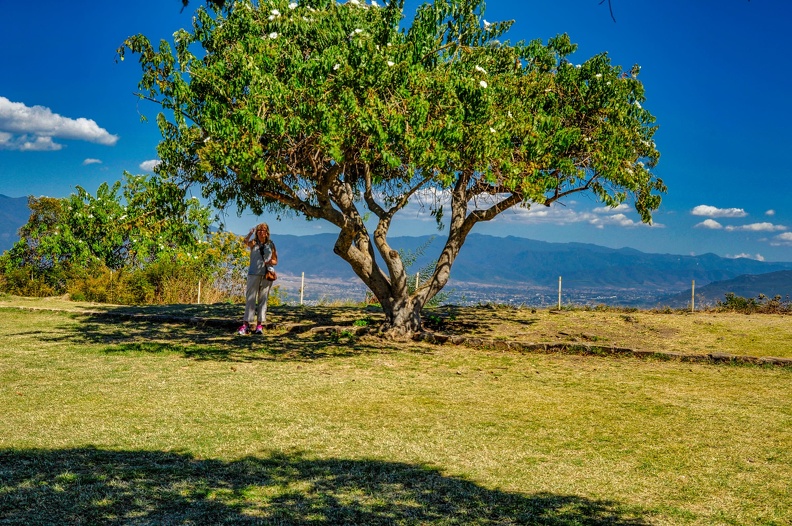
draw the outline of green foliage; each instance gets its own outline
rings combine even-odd
[[[427,313],[424,318],[424,322],[426,326],[434,330],[442,330],[445,326],[445,321],[444,317],[436,313]]]
[[[415,279],[409,279],[407,284],[409,293],[414,294],[421,286],[429,286],[431,282],[436,269],[437,261],[430,261],[417,271],[417,275]],[[432,236],[414,251],[406,250],[399,250],[399,254],[406,270],[407,274],[411,274],[410,270],[421,256],[423,256],[434,240],[436,236]],[[444,303],[450,298],[452,291],[444,291],[436,294],[426,302],[425,306],[430,308],[438,306]]]
[[[28,222],[19,230],[20,240],[10,250],[3,253],[0,261],[7,277],[10,277],[11,270],[24,269],[30,272],[32,282],[39,271],[50,269],[58,266],[62,259],[60,255],[60,249],[57,243],[49,242],[50,234],[58,233],[58,226],[62,221],[65,214],[63,209],[64,205],[63,200],[54,198],[44,197],[37,198],[30,196],[27,203],[32,213]],[[18,277],[13,279],[17,281]]]
[[[755,312],[759,306],[755,298],[746,298],[738,296],[733,293],[727,293],[725,296],[726,300],[717,302],[716,307],[721,310],[729,310],[741,312]]]
[[[400,32],[401,1],[378,9],[326,1],[303,3],[291,10],[285,1],[268,1],[255,6],[239,1],[227,10],[199,9],[192,29],[175,33],[176,50],[163,40],[156,50],[142,34],[131,38],[118,50],[122,60],[127,49],[140,54],[144,70],[140,95],[155,99],[167,110],[177,110],[170,122],[161,113],[163,173],[184,170],[183,177],[204,183],[205,192],[222,206],[232,200],[242,205],[294,208],[297,213],[313,216],[319,212],[296,204],[320,206],[323,173],[317,172],[316,161],[341,168],[346,181],[362,188],[366,165],[389,195],[398,200],[414,177],[414,167],[427,176],[426,186],[450,184],[460,169],[474,169],[510,189],[521,189],[542,202],[563,183],[571,183],[586,172],[603,172],[589,187],[610,204],[619,204],[626,196],[617,187],[641,194],[636,205],[649,212],[659,203],[648,194],[662,187],[648,171],[659,155],[651,142],[653,117],[639,106],[645,97],[635,69],[627,76],[602,53],[575,67],[566,57],[576,49],[565,34],[543,43],[511,44],[495,40],[511,26],[511,21],[480,27],[484,2],[440,1],[420,7],[411,28]],[[307,193],[305,199],[297,197],[297,189]]]
[[[76,193],[65,199],[29,197],[29,206],[32,212],[29,222],[20,230],[20,239],[9,252],[4,262],[6,270],[13,268],[32,267],[37,271],[45,271],[58,267],[86,267],[99,264],[114,270],[138,267],[163,257],[196,259],[210,226],[210,211],[195,199],[187,199],[185,190],[166,178],[159,176],[134,176],[126,172],[124,185],[119,181],[110,186],[106,182],[100,185],[95,196],[78,186]]]
[[[287,299],[287,293],[281,289],[279,285],[274,285],[271,289],[267,301],[267,306],[280,306],[284,304]]]
[[[788,296],[784,301],[780,295],[778,295],[771,299],[761,293],[757,298],[745,298],[730,292],[725,294],[725,300],[716,302],[716,311],[734,311],[748,314],[755,313],[784,314],[792,314],[792,303]]]
[[[185,190],[163,176],[148,177],[125,174],[125,183],[101,184],[94,196],[80,187],[68,198],[29,197],[31,215],[27,224],[22,227],[20,240],[0,258],[0,266],[3,271],[2,290],[14,294],[29,296],[44,296],[67,293],[76,299],[100,302],[125,303],[183,303],[196,301],[199,282],[203,287],[202,294],[205,300],[242,297],[249,254],[238,236],[227,232],[209,233],[210,210],[194,198],[187,198]]]
[[[373,324],[373,320],[370,316],[366,316],[366,317],[358,319],[354,321],[353,325],[357,327],[367,327]]]
[[[14,295],[25,296],[50,296],[55,294],[57,289],[50,281],[59,281],[56,276],[49,274],[39,274],[35,273],[33,267],[29,268],[14,268],[6,271],[2,276],[0,282],[3,292]]]

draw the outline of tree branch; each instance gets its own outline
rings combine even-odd
[[[612,0],[607,0],[609,8],[610,14],[611,17],[614,23],[616,22],[612,7]],[[606,0],[601,0],[599,4],[600,5],[602,5]]]
[[[554,202],[568,195],[579,192],[584,191],[589,189],[594,182],[598,177],[596,174],[587,181],[585,185],[575,188],[567,190],[563,192],[558,193],[558,187],[556,187],[556,191],[554,196],[545,200],[544,205],[549,206]]]

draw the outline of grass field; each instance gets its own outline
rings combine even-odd
[[[273,327],[262,337],[235,337],[226,329],[192,323],[131,320],[114,308],[5,298],[0,310],[0,524],[540,524],[544,525],[741,524],[792,524],[792,368],[701,364],[649,359],[507,352],[413,342],[397,344],[319,328],[376,324],[376,311],[340,307],[272,309]],[[465,332],[494,339],[606,341],[615,345],[676,350],[717,348],[723,352],[789,357],[792,318],[742,315],[519,311],[492,309],[438,312],[434,322],[449,332]],[[241,306],[181,306],[140,311],[239,318]],[[17,306],[68,309],[76,312],[22,310]]]

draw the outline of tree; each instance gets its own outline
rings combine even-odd
[[[78,185],[76,192],[63,199],[29,196],[28,203],[32,212],[28,223],[20,229],[20,240],[9,251],[6,263],[12,267],[30,267],[42,271],[62,265],[85,267],[100,264],[114,270],[137,267],[155,259],[183,252],[197,251],[207,235],[211,221],[209,209],[201,205],[197,199],[185,199],[185,190],[161,177],[136,176],[126,173],[124,186],[119,180],[112,185],[102,183],[94,196]]]
[[[156,49],[143,34],[128,38],[118,52],[122,61],[127,50],[139,54],[143,70],[139,96],[161,105],[158,172],[201,187],[204,196],[219,208],[234,204],[260,214],[265,210],[329,221],[340,231],[333,250],[348,263],[381,304],[386,315],[385,333],[401,339],[421,329],[420,309],[446,285],[454,261],[473,226],[515,206],[549,205],[573,193],[588,192],[610,207],[631,199],[643,220],[649,222],[666,187],[651,171],[659,156],[652,140],[654,117],[640,106],[645,96],[636,65],[629,73],[611,64],[606,54],[597,55],[577,66],[568,61],[575,48],[567,36],[512,44],[498,40],[514,22],[486,23],[482,0],[440,0],[419,7],[409,28],[401,29],[403,0],[380,7],[351,0],[342,5],[330,0],[269,0],[253,5],[247,1],[197,9],[192,29],[174,32],[175,50],[163,40]],[[398,212],[420,195],[433,197],[431,212],[448,234],[431,278],[411,292],[401,255],[388,244],[387,233]]]
[[[156,261],[190,262],[208,260],[214,263],[206,268],[216,268],[229,250],[220,255],[218,248],[225,248],[229,241],[211,238],[207,241],[210,222],[210,210],[193,198],[186,198],[184,190],[174,183],[158,176],[149,177],[125,174],[125,181],[99,185],[95,196],[78,186],[77,191],[66,198],[29,197],[28,202],[31,212],[29,220],[20,230],[20,240],[0,258],[0,267],[7,276],[14,275],[23,281],[22,291],[35,291],[38,283],[43,285],[38,290],[62,293],[76,276],[108,269],[112,271],[136,271]]]
[[[222,9],[226,3],[225,0],[208,0],[205,2],[209,5],[213,5],[217,8]],[[601,5],[607,1],[610,15],[613,21],[616,22],[616,20],[613,11],[612,0],[602,0],[598,3]],[[182,12],[189,4],[189,0],[182,0]]]

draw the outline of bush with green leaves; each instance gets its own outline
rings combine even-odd
[[[78,186],[77,191],[67,198],[29,197],[30,219],[20,230],[20,240],[0,258],[3,277],[0,286],[4,292],[29,296],[45,296],[69,293],[73,298],[101,302],[124,303],[183,303],[196,301],[200,283],[204,300],[238,299],[242,297],[249,255],[239,236],[229,232],[210,232],[211,210],[192,197],[188,197],[185,189],[163,176],[136,176],[126,173],[124,182],[100,185],[95,196]]]
[[[759,294],[756,298],[747,298],[739,296],[731,292],[725,294],[725,300],[716,303],[715,309],[719,311],[732,311],[745,313],[792,314],[792,303],[788,296],[785,300],[779,295],[769,298],[763,294]]]

